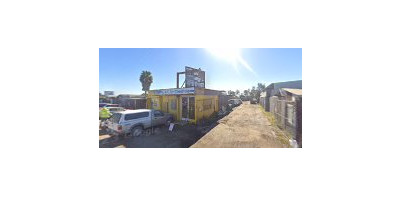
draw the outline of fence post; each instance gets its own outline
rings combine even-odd
[[[302,97],[297,97],[299,98],[296,98],[296,131],[296,139],[299,148],[302,148]]]

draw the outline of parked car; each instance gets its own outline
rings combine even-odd
[[[118,135],[131,133],[134,136],[139,136],[144,130],[153,126],[164,125],[169,125],[173,120],[173,116],[170,114],[162,112],[158,110],[148,109],[139,109],[137,110],[129,110],[117,112],[113,113],[112,117],[110,119],[107,124],[108,129],[114,134]]]
[[[103,103],[99,103],[99,109],[103,108],[104,107],[119,107],[119,105],[117,104]]]
[[[105,105],[105,107],[103,107],[99,108],[99,118],[100,116],[101,110],[102,108],[106,108],[109,109],[110,113],[112,114],[116,112],[123,111],[125,111],[125,109],[121,107],[110,107],[108,106],[112,106],[117,104],[113,104],[109,105]]]
[[[121,107],[107,107],[111,113],[120,112],[121,111],[125,111],[125,109]]]
[[[229,99],[228,102],[228,104],[230,104],[234,107],[238,106],[242,104],[242,100],[238,99]]]
[[[119,112],[127,110],[121,107],[104,107],[108,109],[109,109],[110,113],[112,114],[116,112]],[[99,111],[99,116],[101,112],[101,108]]]
[[[256,98],[252,98],[250,101],[251,104],[257,104],[258,103]]]

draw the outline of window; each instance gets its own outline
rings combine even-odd
[[[212,100],[210,99],[206,99],[208,100],[204,100],[203,103],[203,108],[204,110],[208,110],[212,108]]]
[[[114,113],[111,117],[111,122],[114,123],[119,123],[121,116],[121,114],[119,113]]]
[[[157,109],[154,113],[155,118],[156,117],[161,117],[165,115],[160,111],[157,111]]]
[[[153,98],[152,97],[151,102],[152,109],[159,109],[159,99],[157,98]]]
[[[170,106],[171,110],[176,110],[177,106],[176,100],[174,99],[175,100],[171,100]]]
[[[125,111],[122,109],[124,108],[117,107],[119,108],[111,108],[109,109],[111,113],[112,112]]]
[[[125,116],[125,120],[130,120],[142,118],[147,117],[149,116],[149,112],[141,112],[139,113],[126,114]]]

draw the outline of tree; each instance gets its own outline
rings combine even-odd
[[[235,92],[238,97],[240,95],[240,91],[239,90],[235,90],[237,91]]]
[[[228,95],[233,96],[235,96],[235,92],[231,90],[229,90],[228,93]]]
[[[147,95],[147,91],[148,92],[153,81],[153,76],[152,78],[151,72],[147,71],[142,71],[141,75],[140,76],[140,81],[142,84],[142,90],[145,91],[145,95]]]
[[[258,83],[257,86],[256,95],[255,96],[257,100],[259,100],[261,93],[261,92],[265,91],[266,88],[264,84],[260,83]]]
[[[260,83],[258,83],[257,86],[257,90],[261,92],[265,91],[265,87],[266,88],[264,84]]]
[[[253,86],[250,92],[250,96],[251,98],[255,98],[256,94],[256,91],[255,86]]]
[[[244,90],[243,94],[245,95],[243,96],[247,96],[245,97],[249,96],[249,90]]]

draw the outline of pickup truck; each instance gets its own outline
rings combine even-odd
[[[129,110],[117,112],[113,113],[107,124],[108,129],[111,130],[112,134],[120,135],[125,134],[132,134],[133,136],[137,136],[141,135],[144,130],[153,126],[164,125],[169,125],[173,120],[173,116],[170,114],[162,112],[158,110],[148,109],[140,109],[136,110]]]

